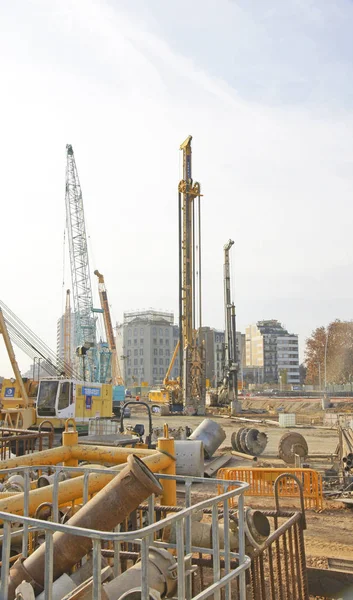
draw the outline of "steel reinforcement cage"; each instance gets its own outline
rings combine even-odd
[[[158,521],[155,521],[155,502],[154,495],[149,496],[145,512],[148,525],[133,531],[123,531],[107,532],[70,526],[59,522],[58,490],[60,472],[82,472],[82,467],[32,466],[4,470],[0,470],[0,476],[15,474],[21,474],[24,478],[24,515],[0,512],[0,519],[3,524],[1,573],[0,600],[8,600],[8,582],[11,563],[21,555],[25,559],[33,548],[32,542],[34,534],[45,533],[45,560],[44,593],[45,600],[52,600],[53,570],[53,534],[58,531],[78,536],[91,538],[93,550],[93,576],[92,599],[100,600],[101,596],[102,574],[101,567],[102,545],[109,545],[113,548],[114,562],[113,572],[115,577],[119,575],[121,570],[120,555],[124,544],[139,546],[141,558],[141,599],[146,600],[150,599],[148,583],[148,560],[150,546],[173,549],[176,555],[178,587],[176,596],[177,600],[203,600],[210,597],[219,600],[223,589],[225,600],[230,600],[232,596],[231,582],[237,580],[237,595],[240,600],[246,600],[246,572],[251,564],[251,559],[245,553],[245,542],[244,493],[249,484],[238,481],[227,481],[157,474],[156,478],[174,480],[185,485],[185,508]],[[30,473],[40,474],[49,470],[55,474],[52,490],[52,521],[45,521],[28,516],[29,510]],[[191,526],[193,514],[206,509],[211,513],[212,523],[212,548],[193,547],[191,537]],[[192,589],[192,559],[195,554],[201,556],[210,555],[213,568],[212,582],[194,596]],[[225,492],[192,505],[191,492],[193,483],[223,485]],[[230,551],[230,500],[238,496],[238,525],[239,545],[238,552]],[[11,558],[11,537],[19,531],[11,532],[11,524],[22,525],[22,553]],[[155,538],[165,527],[171,525],[176,527],[176,544],[168,543]],[[89,468],[85,470],[82,499],[84,504],[89,501],[88,485],[90,473],[102,473],[102,469]],[[224,548],[220,548],[220,540],[218,524],[220,508],[224,522]],[[232,486],[233,490],[227,491],[228,486]],[[167,507],[171,512],[174,507]],[[117,473],[110,473],[112,477]]]

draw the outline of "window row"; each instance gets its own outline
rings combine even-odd
[[[133,334],[136,338],[138,334],[138,328],[134,328],[133,333]],[[128,330],[128,337],[132,337],[132,330],[130,327]],[[142,326],[140,329],[140,335],[143,336],[144,334],[144,329]]]
[[[135,369],[128,368],[127,371],[128,376],[132,374],[135,375],[139,375],[137,374],[144,375],[144,370],[143,368],[137,369],[139,368],[133,368]]]

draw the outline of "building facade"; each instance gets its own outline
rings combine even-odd
[[[56,350],[57,356],[59,360],[64,361],[64,346],[65,342],[64,337],[64,325],[65,315],[62,315],[57,322],[57,346]],[[70,337],[71,345],[70,351],[71,361],[74,365],[76,358],[75,335],[75,313],[71,312],[71,339]]]
[[[206,353],[206,379],[208,379],[211,387],[215,388],[222,382],[224,375],[223,370],[224,354],[225,334],[224,330],[219,330],[208,327],[202,327],[201,332],[201,339],[204,341]],[[236,336],[238,373],[238,380],[240,377],[241,371],[244,363],[245,335],[240,332],[236,332]]]
[[[169,366],[174,350],[179,338],[179,328],[174,323],[174,313],[151,310],[145,311],[136,311],[124,312],[123,323],[117,325],[117,333],[116,338],[117,350],[124,381],[126,387],[145,385],[151,387],[162,384]],[[179,355],[175,360],[170,378],[173,379],[179,376]]]
[[[269,320],[265,321],[260,321],[255,325],[249,325],[246,329],[245,337],[246,349],[246,367],[261,370],[264,383],[273,384],[278,384],[281,388],[281,384],[296,385],[300,383],[299,366],[299,357],[298,336],[294,334],[290,334],[277,320]]]

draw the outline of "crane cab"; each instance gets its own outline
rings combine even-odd
[[[37,424],[48,419],[53,422],[54,427],[60,428],[64,426],[66,418],[74,418],[78,424],[83,423],[88,424],[89,418],[100,417],[111,417],[113,413],[112,394],[112,386],[108,384],[82,382],[70,379],[55,379],[50,378],[40,380],[37,397],[36,411],[37,417]]]

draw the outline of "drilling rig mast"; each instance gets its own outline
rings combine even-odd
[[[192,180],[192,157],[191,144],[192,136],[189,136],[180,146],[183,156],[183,178],[179,183],[179,324],[179,345],[181,390],[185,411],[189,414],[205,414],[205,396],[206,392],[205,365],[205,349],[200,339],[201,319],[202,314],[201,305],[201,245],[200,184]]]
[[[227,389],[228,404],[237,400],[237,378],[236,333],[235,306],[231,299],[230,272],[230,265],[229,256],[230,250],[235,241],[229,240],[224,247],[224,302],[225,326],[224,366],[223,364],[224,378],[223,384]]]

